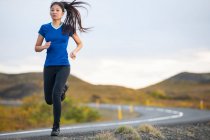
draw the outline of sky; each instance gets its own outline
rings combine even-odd
[[[71,66],[71,74],[90,83],[95,84],[118,85],[136,89],[145,87],[159,82],[181,72],[210,73],[210,7],[210,0],[131,0],[127,1],[117,0],[85,0],[91,5],[87,11],[80,9],[82,17],[83,26],[88,27],[94,27],[87,33],[78,33],[84,45],[77,55],[76,60],[69,59]],[[38,35],[38,31],[42,24],[48,23],[52,21],[49,13],[52,0],[9,0],[5,1],[0,1],[0,17],[1,21],[0,32],[0,72],[9,73],[42,72],[47,51],[35,52],[34,48]],[[69,53],[77,46],[71,37],[68,46]],[[66,18],[63,16],[62,21]]]

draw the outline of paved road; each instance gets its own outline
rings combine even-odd
[[[75,134],[89,133],[93,133],[101,131],[110,129],[114,129],[121,125],[128,125],[137,126],[140,124],[146,123],[158,125],[182,124],[185,123],[196,122],[210,120],[210,111],[184,108],[165,108],[151,107],[139,106],[135,106],[133,110],[141,114],[139,118],[132,119],[119,121],[112,121],[100,123],[85,123],[81,124],[62,127],[61,128],[61,137],[58,138],[60,139],[64,139],[70,136],[77,135]],[[26,131],[21,131],[9,133],[0,133],[0,139],[4,139],[21,138],[33,140],[34,139],[46,139],[50,138],[50,134],[51,130],[50,128],[46,129],[41,129]],[[104,104],[100,104],[100,108],[111,109],[115,110],[118,109],[119,105]],[[129,110],[129,106],[120,106],[125,110]],[[91,107],[98,107],[94,104],[87,104]]]

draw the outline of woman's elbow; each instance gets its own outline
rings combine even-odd
[[[35,46],[34,51],[36,52],[40,52],[38,48],[36,47],[38,46]]]
[[[34,51],[37,52],[38,52],[37,48],[35,46]]]

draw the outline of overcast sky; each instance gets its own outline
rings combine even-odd
[[[79,34],[84,46],[78,54],[76,61],[69,58],[71,65],[71,74],[72,74],[88,82],[95,84],[112,84],[135,88],[140,88],[154,84],[174,75],[184,71],[199,73],[202,72],[210,72],[210,0],[131,0],[127,1],[117,0],[87,0],[92,7],[88,7],[88,12],[81,10],[83,21],[83,25],[87,27],[95,27],[88,33],[83,33]],[[34,52],[34,46],[38,35],[38,31],[41,25],[47,23],[52,22],[49,13],[52,0],[6,0],[0,2],[0,17],[1,21],[0,32],[0,72],[11,73],[34,72],[42,72],[44,62],[46,55],[46,50],[40,53]],[[70,37],[68,49],[68,53],[77,46]]]

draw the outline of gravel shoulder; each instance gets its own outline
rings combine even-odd
[[[147,132],[140,132],[138,133],[142,140],[208,140],[210,137],[210,119],[209,121],[192,123],[188,124],[184,124],[168,125],[153,125],[154,128],[161,132],[164,137],[165,138],[161,138],[151,133]],[[46,136],[38,137],[24,138],[24,140],[100,140],[100,139],[96,138],[96,136],[103,134],[107,135],[114,134],[114,130],[105,130],[107,131],[90,132],[80,133],[76,133],[62,134],[58,137],[54,137]],[[131,139],[125,138],[121,137],[121,138],[114,137],[114,139],[110,137],[108,140],[133,140]],[[102,140],[106,140],[102,138],[101,139]],[[21,139],[17,139],[15,140],[19,140]]]
[[[200,122],[188,124],[180,124],[165,126],[155,126],[156,128],[160,130],[165,137],[165,139],[170,140],[175,140],[173,139],[180,140],[206,140],[210,139],[210,121],[206,121],[204,122]],[[145,139],[148,139],[148,136],[146,136]]]

